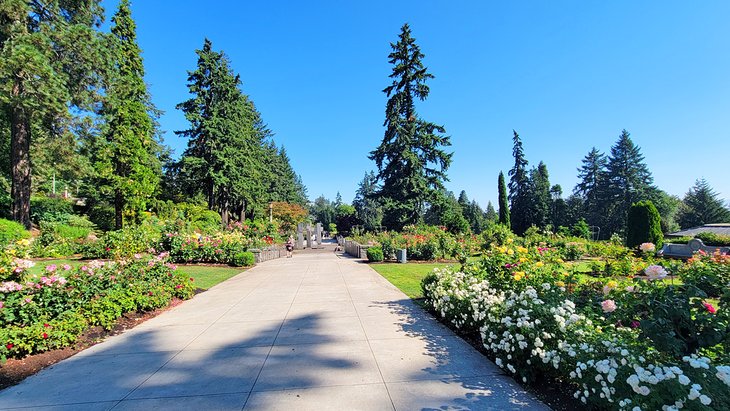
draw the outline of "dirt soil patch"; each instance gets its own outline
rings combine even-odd
[[[110,330],[106,330],[99,326],[89,328],[81,335],[73,346],[30,355],[20,359],[8,359],[5,363],[0,365],[0,390],[17,384],[23,380],[47,367],[72,356],[104,340],[108,337],[120,334],[182,303],[184,301],[176,298],[166,307],[146,312],[133,312],[127,313],[120,317],[114,327]],[[203,291],[204,290],[196,290],[196,294]]]

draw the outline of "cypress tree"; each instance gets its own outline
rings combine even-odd
[[[513,155],[515,162],[513,167],[508,173],[510,177],[509,188],[510,209],[511,227],[513,232],[518,235],[522,235],[529,227],[531,222],[530,215],[530,181],[527,169],[528,162],[525,158],[521,140],[517,132],[513,130]]]
[[[548,171],[546,165],[541,161],[537,167],[530,171],[530,212],[528,216],[529,225],[534,225],[540,228],[544,228],[548,224],[550,211],[550,187]]]
[[[486,221],[489,223],[497,222],[499,218],[499,217],[492,204],[489,200],[484,216]]]
[[[122,229],[124,213],[130,213],[134,217],[138,211],[144,210],[158,187],[161,175],[161,163],[158,158],[161,148],[156,138],[156,123],[153,118],[156,114],[156,110],[152,104],[144,79],[144,67],[136,37],[136,26],[132,18],[128,0],[122,0],[116,13],[113,17],[111,56],[113,67],[102,110],[102,114],[106,121],[104,133],[103,152],[96,158],[96,165],[103,188],[102,192],[112,194],[115,212],[115,228]]]
[[[498,222],[503,225],[507,227],[511,227],[510,216],[510,211],[508,203],[508,199],[507,190],[503,173],[500,171],[498,179],[498,197],[499,217]]]
[[[61,125],[60,121],[69,115],[69,108],[89,110],[96,101],[96,92],[101,83],[104,71],[101,35],[95,29],[102,23],[103,13],[99,0],[70,0],[61,2],[17,1],[4,1],[0,7],[0,80],[0,107],[4,121],[0,122],[9,131],[9,140],[11,192],[10,217],[30,229],[31,161],[31,148],[32,134],[41,130],[53,136]]]
[[[663,235],[661,229],[661,222],[659,214],[653,203],[649,200],[645,200],[634,204],[629,208],[626,231],[626,245],[631,248],[635,247],[643,243],[648,242],[654,243],[658,249],[662,247],[663,241]]]
[[[444,135],[445,129],[441,126],[421,119],[415,110],[415,99],[425,100],[430,92],[426,82],[434,76],[428,72],[422,61],[424,56],[411,34],[410,27],[406,23],[401,29],[398,42],[391,45],[392,51],[389,55],[389,61],[393,66],[391,77],[394,81],[382,91],[389,97],[386,107],[385,133],[381,143],[368,157],[375,161],[378,169],[378,180],[383,182],[378,194],[384,213],[383,223],[390,229],[401,230],[405,225],[419,222],[424,212],[425,204],[434,197],[437,191],[442,189],[452,155],[441,148],[450,145],[450,138]]]

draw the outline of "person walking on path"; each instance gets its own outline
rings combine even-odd
[[[293,241],[294,241],[292,236],[289,236],[289,237],[285,246],[287,253],[287,258],[291,258],[292,256],[294,246]]]

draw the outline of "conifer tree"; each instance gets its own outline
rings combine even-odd
[[[626,130],[622,130],[620,137],[611,150],[611,154],[606,164],[607,176],[607,183],[606,188],[608,203],[611,207],[606,213],[608,220],[606,224],[606,235],[622,231],[626,225],[628,211],[633,203],[649,198],[652,188],[653,178],[645,163],[639,147],[634,144]]]
[[[484,216],[487,223],[493,223],[498,221],[499,217],[492,204],[490,200],[487,205],[487,207]]]
[[[136,26],[132,17],[128,0],[122,0],[116,13],[112,19],[111,59],[112,69],[102,109],[102,114],[106,122],[101,152],[97,154],[95,166],[99,174],[102,191],[112,195],[115,212],[115,228],[120,229],[123,224],[123,215],[127,213],[134,217],[138,211],[145,209],[147,202],[151,199],[158,187],[161,175],[161,163],[158,157],[162,149],[156,138],[156,110],[152,104],[144,79],[144,69],[141,53],[136,37]]]
[[[730,222],[730,211],[720,199],[718,193],[714,191],[706,180],[703,178],[696,181],[693,187],[690,188],[683,199],[684,209],[679,217],[679,222],[682,228],[689,228],[711,223],[726,223]]]
[[[367,231],[373,231],[377,229],[381,226],[382,218],[382,211],[376,198],[377,186],[377,177],[373,171],[366,174],[359,184],[353,204],[356,210],[358,219],[360,220]]]
[[[546,165],[541,161],[537,168],[533,168],[530,173],[530,211],[528,220],[530,225],[534,225],[540,228],[544,228],[549,223],[550,204],[551,202],[549,177]]]
[[[582,159],[582,165],[578,170],[578,175],[579,181],[573,192],[583,199],[583,207],[585,214],[585,218],[590,225],[602,226],[605,219],[605,210],[607,206],[607,182],[606,167],[607,161],[605,155],[593,147],[589,153]]]
[[[441,148],[450,145],[450,140],[442,126],[421,119],[416,111],[415,104],[416,99],[425,100],[430,92],[425,82],[433,77],[427,70],[422,61],[424,56],[411,34],[410,27],[406,23],[401,29],[398,42],[391,45],[392,51],[389,55],[389,61],[393,66],[391,75],[392,83],[382,91],[389,97],[386,107],[385,133],[381,143],[368,157],[375,161],[378,169],[378,180],[382,182],[378,195],[384,211],[383,223],[389,228],[399,230],[405,225],[416,223],[420,220],[427,202],[431,200],[436,192],[442,188],[451,159],[451,154],[446,152]]]
[[[15,0],[2,2],[0,9],[0,87],[0,109],[3,113],[1,124],[9,135],[9,171],[11,183],[11,200],[10,216],[30,229],[31,161],[31,148],[32,134],[41,131],[52,137],[59,128],[59,121],[69,116],[69,108],[90,110],[96,99],[96,91],[101,85],[104,65],[100,63],[103,49],[100,33],[94,29],[102,23],[103,13],[99,0],[70,0],[59,2],[48,2]]]
[[[513,155],[515,163],[512,169],[508,173],[510,177],[509,188],[510,211],[511,227],[513,232],[518,235],[522,235],[530,226],[530,181],[527,169],[528,162],[525,158],[521,140],[517,132],[513,130]]]
[[[498,222],[503,225],[507,227],[511,227],[510,216],[510,211],[509,207],[508,200],[507,190],[503,173],[502,174],[501,170],[498,179],[498,204],[499,210]]]

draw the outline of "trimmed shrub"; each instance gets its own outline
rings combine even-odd
[[[590,228],[585,220],[581,218],[579,221],[574,224],[571,228],[571,233],[573,236],[582,238],[587,240],[591,240],[591,233]]]
[[[72,203],[67,200],[59,198],[41,197],[33,197],[31,200],[31,214],[30,212],[31,221],[38,224],[42,221],[53,222],[66,222],[70,215],[73,215],[73,208]]]
[[[696,238],[702,240],[705,245],[718,246],[730,246],[730,236],[722,235],[710,232],[704,232],[696,235]]]
[[[643,243],[654,243],[657,249],[661,248],[663,244],[663,234],[661,230],[661,219],[655,205],[650,201],[641,201],[632,205],[629,211],[627,223],[626,237],[626,245],[631,248],[636,247]]]
[[[374,246],[367,249],[367,257],[370,263],[371,262],[382,262],[384,259],[384,255],[382,247],[378,246]]]
[[[4,247],[13,242],[22,239],[30,237],[30,233],[26,230],[23,225],[14,221],[4,219],[0,219],[0,247]]]
[[[91,230],[86,227],[77,227],[57,222],[51,222],[41,221],[40,226],[41,234],[33,244],[33,255],[37,257],[56,257],[69,256],[80,252],[85,241]]]
[[[248,251],[238,252],[233,255],[230,262],[231,265],[241,267],[249,267],[255,265],[255,258],[253,253]]]

